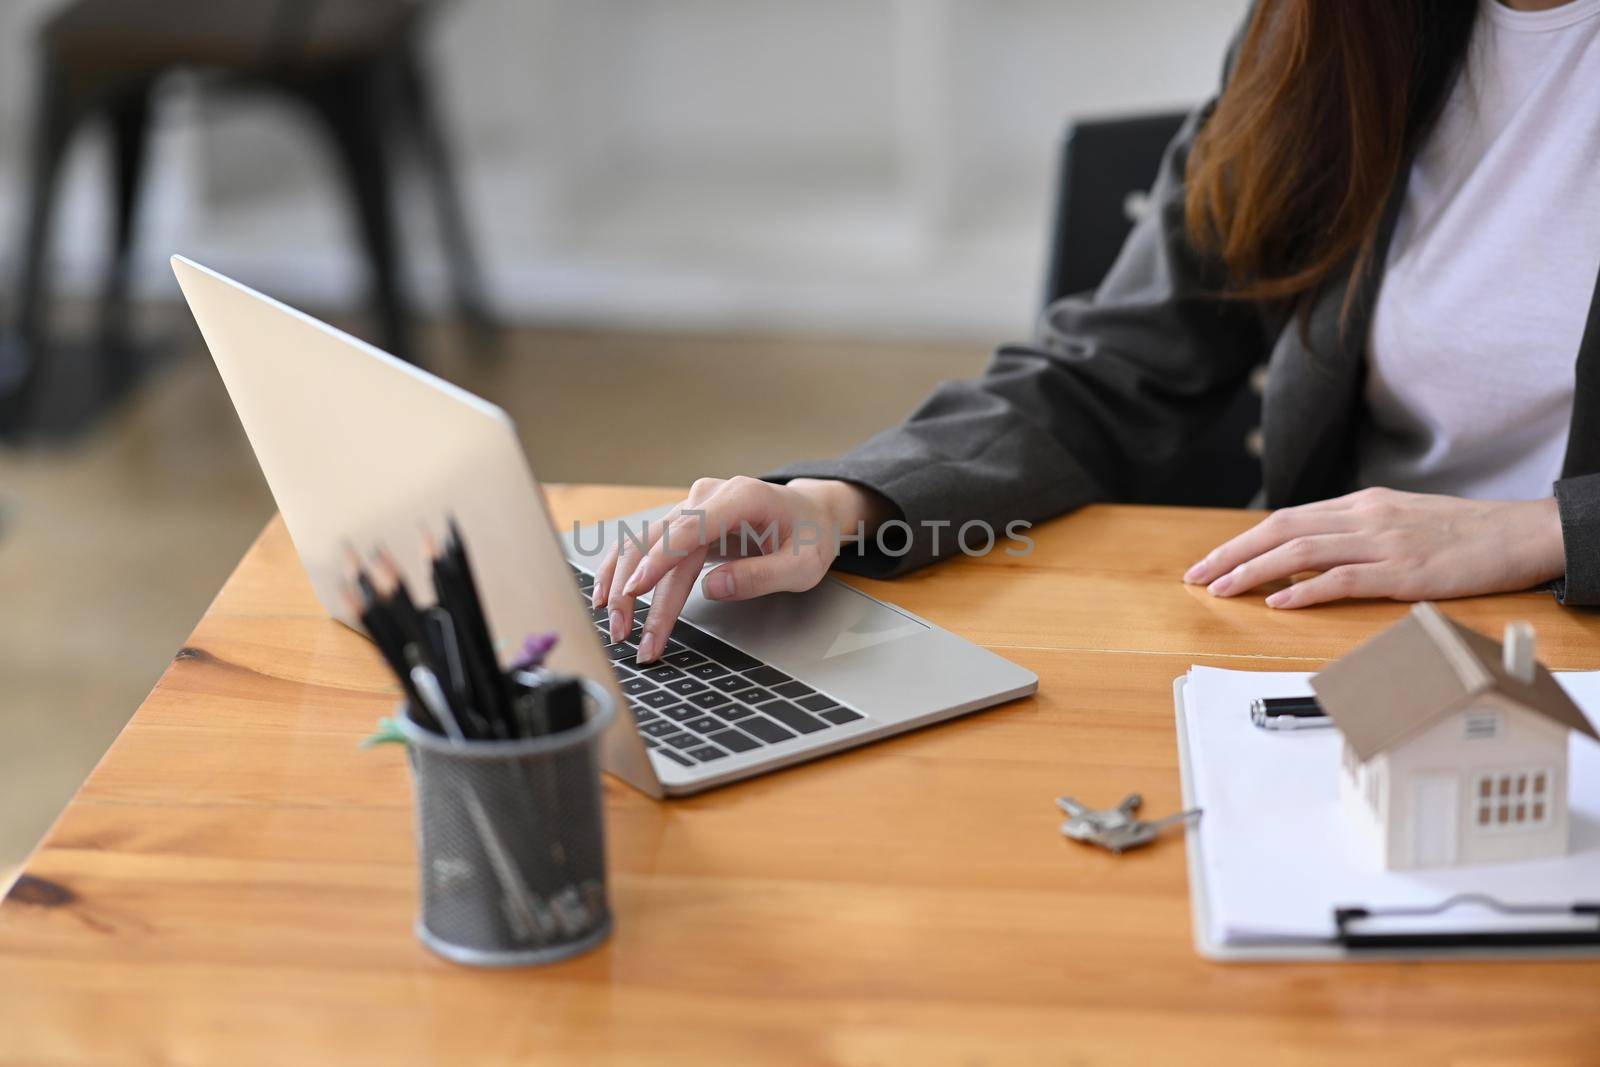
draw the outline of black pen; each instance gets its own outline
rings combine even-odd
[[[489,696],[499,714],[509,722],[511,718],[509,685],[501,670],[476,580],[460,529],[454,515],[447,518],[447,536],[443,556],[448,570],[453,572],[464,618],[458,618],[458,629],[472,635],[484,658],[484,664],[493,683],[493,691]]]
[[[452,617],[444,607],[436,606],[423,611],[423,620],[428,629],[430,638],[438,653],[443,672],[440,679],[452,697],[452,704],[469,704],[472,698],[467,684],[463,660]]]
[[[1301,697],[1260,698],[1251,702],[1250,709],[1251,722],[1259,728],[1278,731],[1325,727],[1333,725],[1315,697]]]
[[[468,575],[464,573],[449,548],[437,555],[430,538],[426,547],[432,557],[432,570],[437,600],[450,617],[472,705],[488,720],[496,724],[496,731],[505,736],[515,736],[517,726],[488,630]]]

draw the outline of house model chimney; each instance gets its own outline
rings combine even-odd
[[[1508,623],[1505,629],[1503,648],[1503,667],[1507,674],[1525,684],[1531,684],[1534,680],[1535,646],[1535,633],[1532,625],[1524,621]]]

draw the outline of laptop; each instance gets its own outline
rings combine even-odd
[[[387,546],[418,596],[432,595],[420,531],[455,517],[474,562],[490,627],[508,661],[529,633],[556,632],[550,667],[595,679],[609,689],[618,711],[601,744],[605,770],[654,798],[695,793],[1030,694],[1038,688],[1036,675],[924,620],[829,577],[811,591],[727,604],[691,596],[659,662],[640,665],[634,658],[639,626],[622,643],[610,644],[604,612],[590,611],[589,592],[605,548],[627,528],[636,536],[666,508],[578,529],[556,530],[508,414],[480,398],[184,257],[173,257],[174,271],[260,464],[317,597],[331,617],[360,630],[343,594],[345,546]]]

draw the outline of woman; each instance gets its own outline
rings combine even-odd
[[[1591,95],[1600,83],[1600,0],[1260,0],[1233,52],[1222,94],[1195,114],[1169,149],[1144,218],[1098,292],[1060,300],[1046,311],[1033,344],[1001,347],[981,379],[942,386],[910,420],[836,461],[794,465],[763,480],[698,481],[664,536],[605,561],[595,588],[595,606],[608,605],[614,639],[630,628],[635,594],[654,590],[638,658],[655,659],[719,532],[776,525],[783,544],[711,569],[702,586],[710,599],[740,599],[813,586],[832,565],[886,577],[953,551],[948,524],[983,519],[996,530],[1121,496],[1171,466],[1262,361],[1269,365],[1264,405],[1266,520],[1209,553],[1181,577],[1227,597],[1310,570],[1319,574],[1266,597],[1272,607],[1296,608],[1346,597],[1441,598],[1523,589],[1549,581],[1565,604],[1600,604],[1600,318],[1594,296],[1600,264],[1600,112]],[[893,518],[910,524],[908,551],[891,556],[870,535]],[[860,547],[797,533],[818,528],[868,534]]]

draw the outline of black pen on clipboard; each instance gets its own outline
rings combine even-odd
[[[1297,697],[1259,698],[1252,701],[1250,707],[1251,723],[1262,729],[1277,731],[1330,727],[1332,722],[1313,696]]]

